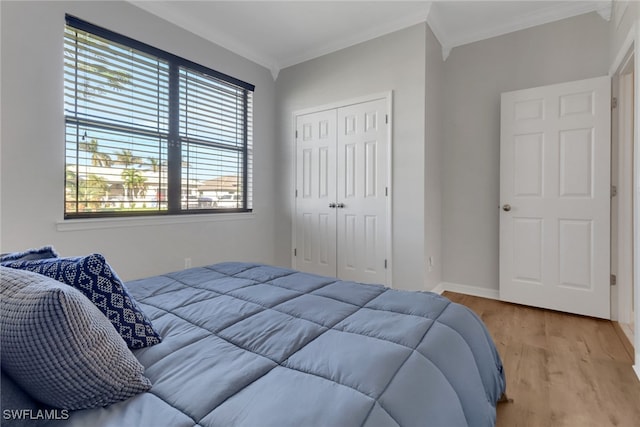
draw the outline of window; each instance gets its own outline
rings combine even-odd
[[[65,218],[224,212],[246,212],[252,209],[252,98],[254,86],[158,49],[66,15],[64,54],[64,101],[66,132]]]

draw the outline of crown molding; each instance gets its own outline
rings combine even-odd
[[[340,41],[328,44],[306,52],[301,55],[295,55],[284,59],[279,64],[282,69],[291,66],[331,53],[395,32],[427,21],[432,3],[427,1],[424,13],[407,16],[368,29],[362,32],[340,40]]]
[[[598,1],[599,5],[597,6],[596,11],[601,17],[607,21],[610,21],[612,16],[613,10],[613,0],[609,0],[607,1]]]
[[[441,45],[443,61],[446,61],[451,51],[452,47],[448,42],[448,38],[445,31],[440,24],[442,20],[439,14],[437,6],[431,5],[426,21],[434,35],[440,44]]]
[[[358,44],[426,21],[432,2],[426,2],[426,8],[424,13],[406,16],[393,21],[369,28],[362,32],[336,42],[308,50],[304,54],[291,56],[279,61],[275,58],[264,55],[251,46],[247,45],[224,33],[216,30],[213,26],[208,26],[199,21],[195,21],[170,2],[135,0],[127,0],[133,5],[209,41],[214,43],[232,52],[268,69],[275,81],[281,69],[291,66]]]
[[[250,46],[244,44],[222,32],[218,31],[212,26],[208,26],[201,22],[194,20],[187,15],[183,13],[170,2],[135,0],[129,0],[129,3],[198,36],[216,44],[225,49],[268,69],[275,81],[281,68],[274,59],[266,56],[258,52]]]
[[[431,8],[427,21],[434,34],[442,46],[443,54],[443,60],[446,60],[451,50],[455,47],[464,45],[521,30],[596,11],[604,20],[610,20],[612,11],[612,0],[604,1],[582,1],[568,2],[563,5],[555,5],[544,8],[534,13],[530,13],[506,23],[482,30],[459,35],[455,35],[448,33],[442,23],[437,6]]]
[[[127,0],[133,5],[209,41],[214,43],[269,70],[275,81],[281,69],[301,63],[421,23],[427,23],[441,46],[443,61],[447,59],[451,51],[455,47],[506,34],[512,32],[595,11],[604,19],[611,20],[613,0],[599,1],[580,1],[568,2],[563,5],[553,5],[491,28],[459,35],[451,34],[444,24],[437,2],[426,1],[424,12],[402,17],[393,21],[369,28],[357,34],[308,50],[301,54],[295,54],[280,60],[265,54],[250,46],[199,20],[195,20],[173,2],[160,1]]]
[[[550,7],[542,9],[535,13],[528,14],[512,21],[486,30],[468,34],[452,39],[450,43],[453,47],[459,46],[521,30],[572,17],[591,12],[596,11],[602,15],[600,11],[600,4],[592,2],[570,2],[563,5]],[[609,17],[610,13],[611,2],[604,2],[609,4]]]

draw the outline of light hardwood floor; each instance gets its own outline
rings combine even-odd
[[[605,427],[609,426],[640,427],[640,382],[633,371],[633,360],[628,347],[624,345],[612,322],[608,321],[533,308],[449,292],[443,295],[474,310],[484,321],[493,337],[504,364],[507,383],[507,394],[514,402],[498,404],[496,427],[518,427],[522,426],[539,427]]]

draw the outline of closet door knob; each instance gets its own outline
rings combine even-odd
[[[339,203],[335,206],[338,208],[345,208],[345,204],[343,203]]]
[[[329,206],[329,208],[336,208],[337,204],[336,206],[336,203],[330,203]]]

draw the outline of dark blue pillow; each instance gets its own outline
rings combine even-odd
[[[0,255],[0,263],[12,261],[20,261],[33,260],[53,258],[58,258],[58,254],[52,246],[46,246],[36,249],[29,249],[25,251],[21,252],[16,252],[4,254]]]
[[[3,262],[3,266],[35,272],[52,278],[78,289],[101,310],[110,321],[130,348],[134,349],[147,347],[158,343],[162,340],[153,327],[151,322],[129,294],[122,282],[101,254],[92,254],[84,257],[58,258],[27,261]]]

